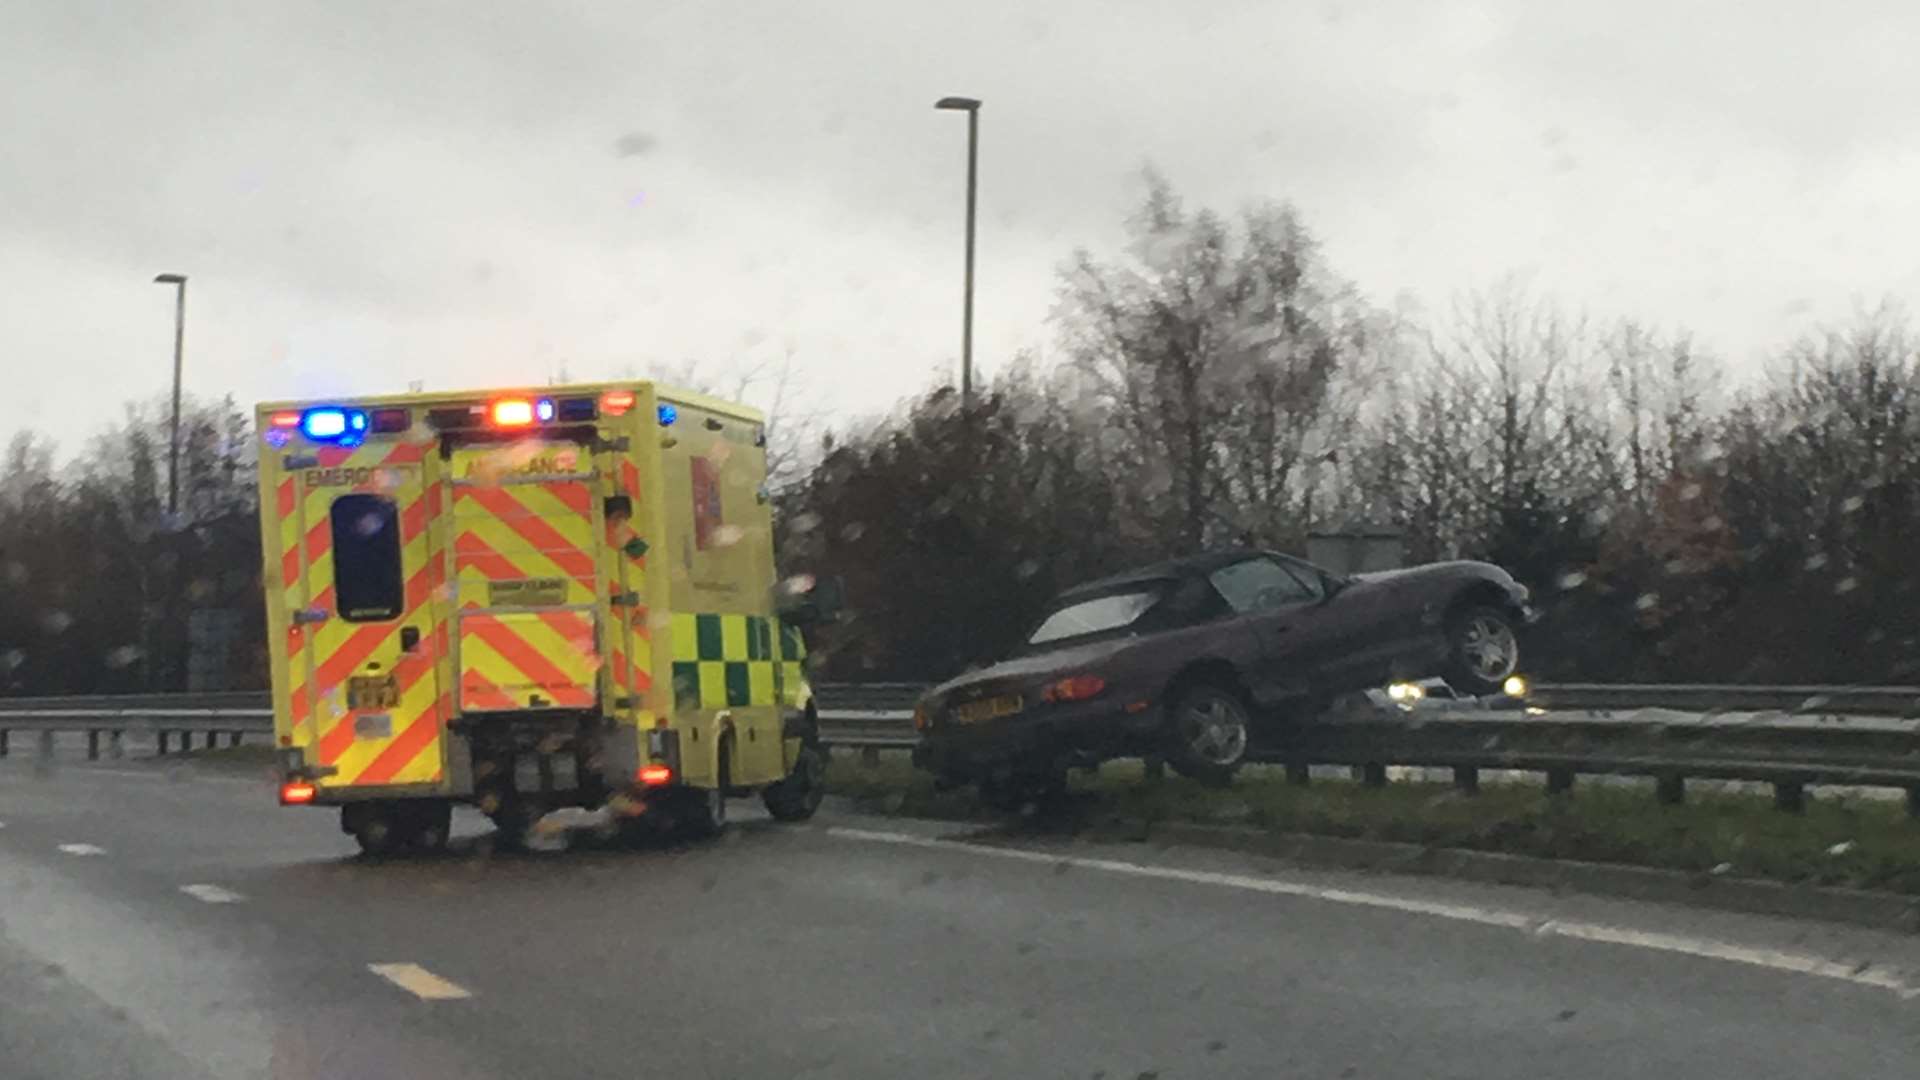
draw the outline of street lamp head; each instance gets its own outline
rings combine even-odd
[[[936,109],[945,110],[968,111],[968,112],[977,111],[983,103],[978,99],[954,96],[941,98],[935,105]]]
[[[184,284],[187,280],[186,276],[177,274],[160,274],[154,279],[154,283],[173,284]]]

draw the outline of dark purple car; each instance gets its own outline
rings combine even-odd
[[[1159,755],[1184,775],[1224,783],[1244,760],[1258,721],[1316,710],[1340,694],[1439,675],[1464,694],[1496,693],[1519,666],[1519,628],[1531,618],[1525,588],[1498,566],[1462,560],[1344,578],[1287,555],[1235,550],[1175,560],[1076,587],[1062,594],[1014,656],[936,686],[921,699],[914,720],[922,735],[913,760],[948,784],[978,783],[988,800],[1011,803],[1061,781],[1067,768],[1124,756]]]

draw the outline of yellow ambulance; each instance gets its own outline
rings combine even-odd
[[[439,393],[259,405],[261,521],[281,803],[339,807],[343,828],[370,854],[444,847],[453,803],[472,803],[490,816],[507,842],[522,841],[535,821],[554,809],[580,806],[698,834],[724,828],[727,798],[758,792],[776,819],[807,819],[820,803],[825,768],[798,626],[831,616],[836,590],[776,584],[763,416],[743,406],[641,382],[491,392]]]

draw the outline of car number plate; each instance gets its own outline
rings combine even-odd
[[[395,708],[398,703],[397,682],[392,674],[382,676],[355,676],[350,678],[347,690],[347,706],[353,710],[381,710]]]
[[[1016,713],[1022,709],[1023,699],[1017,695],[1004,695],[961,704],[955,708],[955,717],[959,723],[977,723]]]

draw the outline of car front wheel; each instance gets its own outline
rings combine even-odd
[[[1167,738],[1167,761],[1182,775],[1208,784],[1225,785],[1244,761],[1250,741],[1251,719],[1247,706],[1237,694],[1225,688],[1209,684],[1198,684],[1186,688],[1175,697],[1169,708]]]
[[[1448,624],[1449,669],[1446,675],[1448,682],[1458,691],[1477,696],[1501,692],[1506,679],[1517,672],[1519,664],[1519,642],[1515,621],[1505,612],[1493,607],[1474,607],[1461,612]]]

